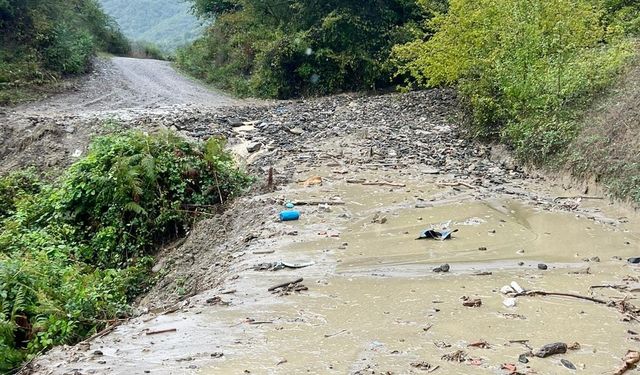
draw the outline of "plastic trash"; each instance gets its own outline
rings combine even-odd
[[[507,298],[503,300],[503,305],[506,307],[515,307],[516,305],[516,299],[514,298]]]
[[[433,229],[428,229],[424,231],[423,231],[417,239],[417,240],[424,239],[430,239],[441,240],[441,241],[450,239],[452,238],[452,234],[458,231],[458,229],[450,230],[437,231]]]
[[[513,289],[515,292],[519,293],[523,293],[524,291],[524,290],[517,282],[513,281],[512,281],[510,285]]]
[[[300,217],[300,212],[296,210],[286,210],[288,211],[283,211],[279,214],[281,222],[282,221],[294,221],[299,219]]]
[[[296,206],[291,202],[287,202],[285,205],[286,208],[288,209],[292,209]]]

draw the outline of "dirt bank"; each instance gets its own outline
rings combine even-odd
[[[148,128],[171,127],[189,137],[222,136],[264,188],[270,167],[274,167],[275,190],[259,189],[231,204],[225,213],[200,222],[184,243],[162,251],[155,269],[161,280],[139,306],[143,315],[121,324],[108,334],[72,348],[58,348],[36,360],[30,368],[34,374],[119,374],[348,373],[361,374],[422,373],[431,369],[442,374],[481,374],[508,373],[503,364],[514,365],[520,373],[556,374],[571,365],[587,373],[613,372],[628,349],[637,349],[635,308],[620,301],[633,302],[639,270],[624,260],[639,253],[640,218],[598,197],[583,197],[583,186],[557,186],[536,174],[525,171],[495,149],[465,140],[456,125],[455,96],[451,91],[431,91],[370,97],[349,95],[264,106],[242,106],[123,119],[118,126]],[[500,289],[514,280],[525,289],[569,293],[611,301],[610,306],[569,297],[516,297],[500,294]],[[575,346],[568,353],[547,358],[530,357],[531,351],[556,340]],[[430,227],[459,229],[449,241],[415,240],[423,230]],[[300,221],[279,223],[276,216],[287,200],[296,201],[302,214]],[[302,278],[299,292],[271,294],[269,287]],[[294,266],[276,271],[258,270],[278,261]],[[465,298],[482,300],[478,307],[464,307]],[[433,271],[444,264],[450,265],[447,273]],[[617,288],[590,288],[609,284]]]

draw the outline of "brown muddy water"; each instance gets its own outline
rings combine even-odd
[[[622,321],[623,315],[612,307],[574,298],[529,296],[517,298],[515,307],[505,307],[500,289],[514,280],[525,289],[579,294],[609,300],[628,298],[632,304],[640,304],[632,292],[590,287],[598,285],[625,284],[635,291],[640,269],[625,263],[627,257],[640,256],[640,220],[632,216],[611,225],[600,224],[577,212],[553,212],[499,196],[476,200],[465,188],[438,187],[433,181],[396,174],[368,174],[369,180],[408,181],[408,187],[368,186],[347,183],[341,178],[325,178],[323,186],[295,186],[264,197],[308,201],[340,201],[344,205],[298,206],[302,214],[300,221],[266,223],[279,236],[252,242],[244,252],[238,253],[237,276],[221,289],[203,294],[187,311],[151,318],[144,316],[91,345],[105,354],[81,366],[96,373],[215,374],[388,374],[429,373],[416,365],[428,363],[435,374],[506,374],[502,364],[515,364],[519,373],[540,374],[594,374],[613,373],[628,350],[640,347],[628,330],[638,332],[637,323]],[[519,356],[552,342],[579,343],[579,348],[546,358],[528,357],[528,364],[518,362]],[[301,277],[309,290],[281,297],[266,291],[271,286]],[[415,240],[422,230],[447,225],[458,230],[450,241]],[[316,262],[310,267],[276,271],[255,271],[252,267],[259,262]],[[467,360],[462,362],[446,361],[442,356],[463,350]],[[464,307],[461,297],[482,299],[480,307]],[[203,300],[217,295],[230,305],[206,305]],[[435,273],[432,269],[445,263],[451,265],[449,273]],[[146,332],[176,328],[176,331],[150,336]],[[332,176],[326,170],[306,172],[303,178],[317,174]],[[607,209],[605,202],[589,202],[592,207]],[[570,361],[578,370],[567,369],[560,360]],[[467,346],[485,340],[486,349]],[[234,294],[221,294],[222,289],[235,289]],[[546,263],[548,270],[538,270],[538,263]],[[282,207],[273,205],[274,217]]]
[[[331,373],[425,373],[411,364],[427,362],[441,374],[502,374],[501,364],[515,363],[521,373],[550,374],[576,372],[561,365],[560,359],[571,361],[580,372],[594,374],[612,372],[628,349],[639,347],[627,332],[634,325],[621,322],[622,315],[613,308],[577,299],[553,297],[518,297],[515,307],[504,307],[500,288],[515,281],[526,289],[591,295],[591,285],[619,284],[625,276],[637,277],[637,269],[620,260],[638,254],[637,221],[618,228],[607,227],[572,213],[541,211],[517,202],[497,198],[485,201],[462,199],[455,203],[428,203],[425,208],[415,208],[416,197],[437,193],[432,185],[398,188],[340,184],[287,191],[287,199],[320,200],[338,197],[347,204],[326,209],[302,207],[302,219],[292,224],[278,224],[300,232],[296,240],[283,239],[273,253],[254,261],[316,261],[315,265],[304,269],[260,272],[248,271],[233,285],[243,297],[231,297],[232,306],[203,312],[203,319],[232,327],[248,317],[264,324],[239,324],[232,345],[219,347],[224,357],[199,369],[205,374],[250,373],[264,374]],[[556,341],[580,344],[580,349],[543,359],[532,357],[528,364],[517,363],[519,355]],[[301,276],[310,290],[301,294],[278,297],[267,294],[267,286]],[[459,230],[451,241],[415,240],[423,229],[448,225]],[[461,363],[446,361],[440,357],[462,349],[471,360]],[[481,298],[482,306],[475,308],[462,306],[461,297]],[[593,293],[607,299],[623,296],[615,291],[597,289]],[[451,266],[449,273],[433,273],[433,268],[447,262]],[[482,339],[490,345],[484,349],[467,346]],[[371,222],[375,217],[387,219],[383,224]],[[538,270],[538,263],[546,263],[548,270]]]

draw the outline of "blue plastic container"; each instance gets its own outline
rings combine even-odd
[[[286,211],[282,211],[279,216],[281,221],[294,221],[299,219],[300,217],[300,212],[296,210],[288,210]]]

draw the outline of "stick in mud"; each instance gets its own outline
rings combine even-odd
[[[154,331],[148,331],[144,334],[149,335],[154,335],[163,333],[176,332],[177,332],[177,329],[175,328],[171,328],[162,330]]]
[[[303,278],[299,278],[297,279],[289,282],[283,283],[273,286],[268,289],[268,291],[273,291],[279,288],[282,288],[292,284],[296,284],[302,282],[303,280]]]
[[[324,337],[327,338],[333,337],[339,335],[343,333],[348,332],[348,330],[346,329],[344,329],[340,331],[332,334],[325,334]]]
[[[521,293],[515,294],[514,297],[529,296],[534,296],[538,295],[543,296],[558,296],[569,297],[586,300],[601,304],[607,305],[609,303],[606,301],[590,297],[584,296],[568,293],[548,292],[540,291],[528,291]]]

